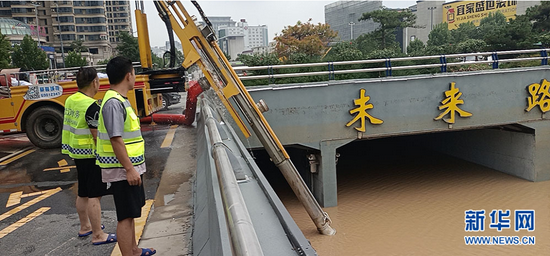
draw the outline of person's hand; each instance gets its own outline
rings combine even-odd
[[[130,186],[137,186],[141,185],[142,181],[138,172],[133,168],[132,169],[127,171],[126,176],[127,174],[127,180]]]

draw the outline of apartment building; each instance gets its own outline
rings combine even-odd
[[[131,12],[130,7],[130,1],[105,1],[106,7],[106,13],[108,26],[109,36],[109,40],[115,49],[120,41],[119,34],[123,31],[132,34]]]
[[[73,41],[78,40],[83,41],[83,45],[89,49],[89,53],[84,54],[91,64],[104,59],[111,57],[119,39],[118,36],[121,30],[132,34],[129,1],[0,1],[0,17],[12,18],[28,25],[40,38],[41,43],[55,48],[57,53],[61,52],[61,43],[66,53],[71,50],[70,46]],[[61,54],[57,54],[57,62],[61,63]]]

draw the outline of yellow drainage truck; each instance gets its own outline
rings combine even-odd
[[[7,72],[0,73],[0,133],[26,132],[29,139],[33,144],[41,148],[56,148],[61,146],[64,106],[66,98],[78,91],[76,81],[57,82],[53,77],[59,77],[59,70],[47,70],[49,71],[25,72],[27,73],[17,72],[13,73]],[[135,89],[127,94],[134,111],[141,117],[148,116],[162,108],[162,97],[160,93],[152,93],[149,75],[136,75]],[[108,78],[100,78],[100,90],[94,98],[102,99],[105,93],[110,87]],[[33,78],[37,75],[43,79],[38,79],[37,84],[31,84],[19,79],[19,75],[29,75]],[[63,72],[75,74],[74,70],[64,68]]]

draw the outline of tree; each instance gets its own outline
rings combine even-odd
[[[237,58],[237,60],[242,62],[245,66],[259,66],[276,65],[281,64],[276,54],[274,53],[261,53],[263,54],[243,55],[245,54],[241,55]]]
[[[363,34],[356,38],[354,41],[357,46],[357,49],[361,51],[365,57],[367,55],[371,52],[375,50],[381,49],[381,41],[377,39],[376,35],[373,33],[369,33],[367,34]]]
[[[72,51],[80,53],[83,52],[87,52],[88,50],[88,48],[82,45],[83,41],[79,40],[74,40],[70,45],[70,49],[71,47]]]
[[[164,68],[165,66],[164,67],[164,62],[163,58],[160,57],[155,54],[151,51],[152,60],[154,67],[156,66],[158,68]]]
[[[279,57],[288,57],[292,54],[300,53],[308,55],[312,55],[321,56],[326,51],[329,42],[333,40],[337,36],[337,32],[333,31],[328,24],[323,24],[319,23],[316,25],[311,23],[311,19],[306,23],[302,23],[299,21],[293,26],[286,26],[279,35],[274,38],[276,42],[276,51]]]
[[[491,51],[508,50],[512,50],[526,48],[532,48],[532,44],[535,43],[532,31],[532,25],[527,16],[521,15],[512,20],[507,21],[505,16],[501,12],[496,12],[481,20],[479,29],[482,36],[487,45],[487,50]]]
[[[345,61],[358,60],[363,59],[363,53],[359,50],[357,48],[356,44],[352,42],[341,42],[332,47],[332,48],[329,53],[328,52],[324,59],[330,61]]]
[[[46,53],[42,49],[38,48],[37,43],[29,35],[25,35],[20,45],[15,45],[14,50],[12,56],[13,63],[15,67],[22,68],[28,70],[43,70],[48,68],[49,66]]]
[[[541,1],[542,4],[527,8],[525,16],[526,15],[529,20],[533,22],[532,26],[535,32],[546,32],[550,31],[550,2],[546,1]]]
[[[451,42],[451,34],[448,28],[448,24],[444,22],[439,24],[435,25],[431,32],[429,33],[428,38],[427,45],[430,46],[446,46],[450,44]]]
[[[0,33],[0,69],[6,68],[10,67],[10,53],[12,49],[11,44],[6,35],[4,35]]]
[[[424,44],[420,39],[416,38],[415,40],[410,42],[410,43],[407,47],[407,53],[412,56],[417,56],[423,54],[425,49],[425,45]]]
[[[372,20],[375,22],[380,24],[380,27],[374,31],[378,36],[381,43],[381,49],[386,49],[387,43],[391,41],[395,41],[395,38],[388,40],[388,36],[394,36],[393,34],[396,28],[400,28],[415,27],[416,19],[416,15],[409,10],[398,11],[396,10],[391,10],[385,7],[381,9],[366,13],[363,13],[359,21],[368,20]]]
[[[486,42],[482,40],[478,39],[469,39],[462,42],[458,43],[456,49],[458,53],[470,53],[477,52],[481,51],[486,48]],[[476,59],[477,61],[477,57],[476,55]]]
[[[116,49],[118,53],[118,55],[123,56],[130,59],[133,63],[134,62],[140,61],[140,57],[139,46],[137,39],[125,31],[121,31],[119,34],[120,42],[121,42],[117,47]]]
[[[65,59],[65,63],[66,67],[80,67],[85,66],[88,64],[85,58],[81,56],[80,52],[75,51],[73,50],[74,51],[69,51],[68,54]]]
[[[482,39],[482,35],[480,33],[478,28],[474,23],[470,22],[466,22],[459,25],[458,28],[450,31],[452,40],[456,43],[459,43],[465,41],[469,39]]]

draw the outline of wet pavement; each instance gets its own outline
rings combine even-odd
[[[60,149],[40,149],[31,144],[24,134],[0,135],[0,255],[111,255],[115,244],[95,246],[91,245],[91,237],[83,238],[77,238],[79,223],[75,207],[75,203],[77,192],[77,173],[71,158],[60,153]],[[144,176],[144,183],[146,199],[154,199],[162,175],[172,146],[164,141],[171,128],[169,125],[149,125],[143,124],[142,133],[146,143],[146,159],[147,171]],[[101,199],[102,209],[102,222],[105,226],[105,232],[116,233],[116,214],[112,196],[106,196]],[[164,113],[181,113],[184,107],[183,102],[169,107]]]

